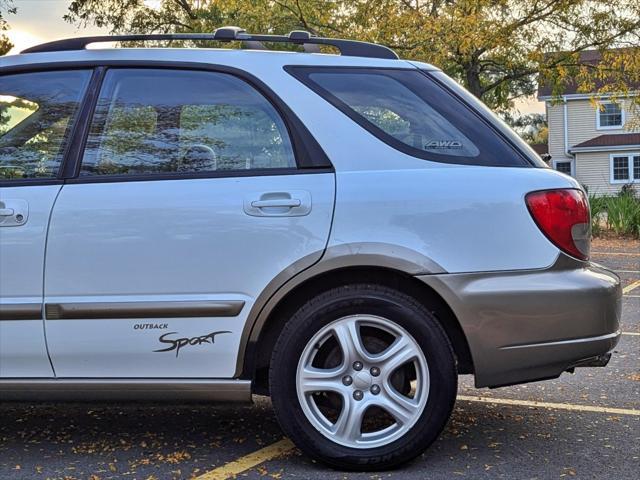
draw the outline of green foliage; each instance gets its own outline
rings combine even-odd
[[[598,236],[602,233],[603,225],[604,220],[605,222],[606,206],[607,198],[590,195],[589,198],[589,203],[591,211],[591,224],[592,232],[593,236]]]
[[[607,224],[609,228],[618,235],[627,236],[640,236],[640,201],[633,194],[627,193],[623,193],[615,197],[608,198],[607,205]]]
[[[548,124],[546,119],[546,115],[533,113],[533,114],[514,116],[508,112],[502,115],[504,119],[528,144],[544,144],[548,143]]]
[[[119,32],[209,32],[222,25],[239,25],[251,32],[285,33],[295,29],[303,29],[319,35],[360,39],[389,45],[406,58],[425,61],[436,65],[461,82],[473,93],[495,110],[506,111],[512,107],[514,99],[534,94],[539,76],[559,88],[580,72],[580,83],[596,83],[597,77],[616,78],[617,89],[624,88],[640,78],[640,55],[606,55],[601,66],[581,64],[579,52],[589,49],[604,50],[620,46],[638,46],[640,38],[640,0],[620,0],[613,2],[596,0],[225,0],[72,0],[66,20],[80,25],[93,24]],[[563,52],[555,56],[549,52]]]
[[[590,201],[592,220],[592,229],[594,236],[602,235],[603,231],[603,227],[619,236],[627,236],[640,238],[640,198],[635,196],[633,189],[624,189],[618,196],[606,196],[600,197],[590,196]]]
[[[4,13],[16,13],[16,9],[13,5],[13,0],[0,0],[0,56],[5,55],[14,46],[3,32],[9,29],[9,26],[6,20],[3,16]]]

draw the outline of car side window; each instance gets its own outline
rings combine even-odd
[[[0,181],[40,178],[45,179],[55,178],[60,167],[69,138],[71,124],[78,111],[84,93],[92,72],[85,70],[23,73],[0,76]]]
[[[416,69],[361,68],[343,67],[297,67],[286,67],[289,72],[369,132],[392,147],[409,155],[431,161],[467,165],[506,166],[528,166],[528,162],[463,102],[428,75]]]
[[[476,157],[480,154],[477,146],[429,103],[423,100],[406,85],[386,73],[314,73],[309,74],[310,80],[330,92],[369,122],[390,136],[408,146],[421,151],[438,153],[456,157]]]
[[[133,175],[255,170],[262,169],[292,168],[296,166],[293,150],[286,126],[273,105],[251,86],[242,80],[225,73],[184,70],[154,69],[111,69],[106,74],[88,137],[80,174],[84,176],[94,175]]]

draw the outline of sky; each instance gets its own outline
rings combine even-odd
[[[82,28],[64,21],[63,17],[69,6],[71,0],[14,0],[14,5],[18,10],[16,14],[7,14],[5,17],[11,27],[7,34],[16,47],[9,53],[17,53],[27,47],[48,41],[67,37],[91,35],[109,33],[104,29],[99,29],[93,26]]]
[[[18,10],[16,14],[7,14],[6,19],[10,25],[10,29],[7,34],[16,47],[9,53],[16,53],[30,46],[52,40],[69,37],[102,34],[108,34],[107,29],[100,29],[94,26],[89,26],[82,28],[76,25],[65,22],[63,17],[67,10],[71,0],[14,0],[14,4]],[[535,98],[528,98],[517,101],[515,107],[521,114],[534,113],[544,113],[544,102],[538,102]],[[159,0],[146,0],[150,6]]]

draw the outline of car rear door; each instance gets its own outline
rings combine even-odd
[[[59,377],[191,377],[228,378],[234,376],[242,329],[256,298],[276,276],[289,269],[291,273],[318,260],[327,244],[334,202],[334,175],[323,153],[289,111],[263,84],[246,74],[226,69],[151,68],[141,65],[136,68],[107,68],[76,179],[69,179],[61,190],[52,215],[47,247],[45,284],[46,332],[51,359]]]
[[[43,273],[46,236],[50,213],[62,185],[60,172],[64,157],[71,143],[71,136],[84,92],[91,76],[91,70],[67,70],[19,72],[2,69],[0,73],[0,378],[52,377],[53,372],[46,350],[42,311],[43,295]]]

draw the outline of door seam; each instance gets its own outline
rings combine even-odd
[[[42,325],[45,344],[45,348],[53,374],[53,378],[57,378],[57,376],[49,348],[49,345],[47,337],[47,328],[45,308],[46,289],[46,278],[47,258],[49,234],[53,213],[55,207],[58,199],[65,185],[61,185],[54,199],[48,217],[47,225],[45,233],[45,240],[43,260],[42,271]]]

